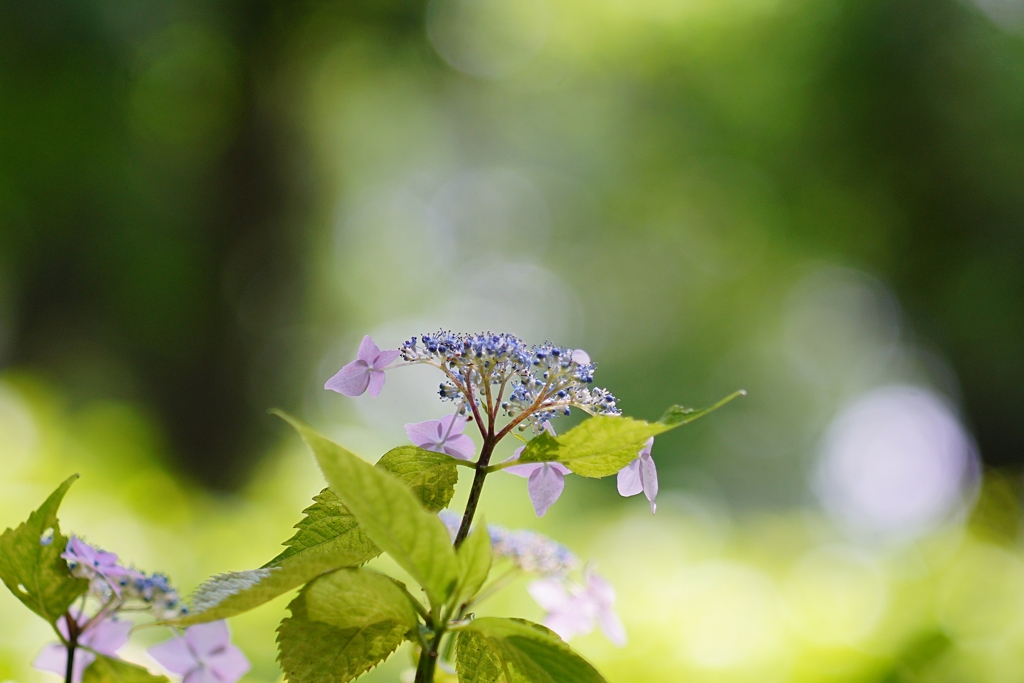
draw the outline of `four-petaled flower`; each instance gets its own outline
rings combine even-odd
[[[650,452],[654,442],[654,437],[650,437],[646,442],[636,458],[620,471],[617,476],[617,484],[618,492],[623,496],[628,497],[644,492],[650,503],[653,514],[656,510],[656,499],[658,491],[658,481],[656,467]]]
[[[177,637],[150,648],[148,653],[169,671],[183,676],[183,683],[234,683],[251,668],[244,654],[230,643],[230,636],[225,620],[190,626],[182,637]]]
[[[369,390],[370,397],[376,397],[380,392],[385,382],[385,368],[399,357],[400,350],[380,350],[368,334],[361,342],[358,352],[357,359],[347,364],[325,383],[325,389],[332,390],[347,396],[358,396]]]
[[[114,578],[127,575],[130,571],[117,563],[117,554],[103,551],[84,542],[76,536],[72,536],[69,541],[61,557],[67,561],[73,575],[77,577],[91,579],[95,577],[101,577],[106,580],[112,589],[119,594],[119,582]]]
[[[615,589],[606,581],[592,572],[589,566],[584,569],[584,586],[567,580],[551,579],[542,579],[529,584],[528,592],[547,613],[542,623],[567,641],[578,635],[586,635],[592,631],[596,620],[606,637],[614,644],[621,647],[627,642],[625,630],[614,609]]]
[[[114,656],[117,650],[127,642],[132,626],[131,622],[104,618],[93,623],[79,633],[72,669],[72,683],[81,683],[85,669],[96,659],[96,654]],[[56,673],[62,677],[66,676],[67,660],[67,647],[61,643],[53,643],[45,647],[31,665],[37,669]],[[74,608],[70,613],[80,629],[88,623],[89,617]],[[64,615],[56,621],[56,628],[65,639],[70,638]]]
[[[465,417],[456,414],[444,416],[439,420],[432,420],[416,423],[409,423],[404,426],[409,438],[416,446],[428,450],[446,454],[462,460],[471,460],[475,454],[475,446],[469,436],[462,434],[468,421]]]
[[[564,488],[564,478],[566,474],[570,474],[570,470],[560,463],[554,462],[537,462],[507,467],[504,471],[521,477],[528,478],[528,491],[537,516],[541,517],[560,496]],[[556,436],[554,430],[550,423],[545,421],[542,428],[552,436]],[[515,449],[511,461],[517,460],[526,446]]]

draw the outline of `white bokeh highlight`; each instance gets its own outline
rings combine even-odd
[[[910,386],[887,386],[864,393],[835,418],[825,436],[813,482],[815,491],[827,511],[839,524],[856,533],[884,540],[911,540],[935,528],[962,510],[976,483],[978,468],[976,451],[973,441],[945,401],[928,390]]]

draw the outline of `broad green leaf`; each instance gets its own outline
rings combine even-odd
[[[709,407],[698,410],[676,406],[670,407],[659,421],[651,422],[622,416],[597,416],[590,418],[556,438],[544,431],[529,442],[520,457],[520,461],[527,462],[559,461],[575,473],[587,477],[605,477],[616,473],[637,457],[645,442],[652,437],[693,421],[717,409],[746,392],[738,391]]]
[[[447,530],[437,516],[426,510],[405,484],[394,476],[374,467],[297,420],[279,413],[296,429],[313,452],[331,488],[353,514],[368,537],[379,547],[386,552],[424,588],[431,604],[435,607],[443,605],[454,588],[458,575],[457,561]]]
[[[541,626],[524,620],[487,617],[474,620],[457,636],[457,659],[456,666],[460,683],[606,683],[604,679],[591,664],[577,654],[555,634]]]
[[[29,518],[15,529],[7,529],[0,537],[0,578],[18,599],[52,625],[67,610],[72,602],[87,590],[89,581],[73,577],[65,560],[60,557],[69,539],[60,533],[57,515],[58,509],[70,486],[79,476],[75,475],[63,482]]]
[[[329,571],[343,567],[358,566],[379,555],[381,551],[359,526],[354,516],[330,488],[325,488],[304,512],[305,516],[296,526],[297,532],[285,543],[286,549],[260,569],[226,573],[211,578],[202,584],[189,599],[191,613],[170,623],[181,626],[227,618],[255,608]],[[450,456],[408,446],[394,449],[381,458],[376,466],[392,473],[407,485],[429,511],[439,511],[450,502],[458,477],[457,468]]]
[[[455,459],[445,453],[439,453],[412,446],[400,446],[388,452],[377,462],[377,466],[387,470],[406,483],[427,510],[431,512],[436,512],[448,506],[455,492],[455,486],[458,480],[458,470]]]
[[[480,520],[457,551],[457,556],[459,571],[458,583],[451,603],[457,608],[472,599],[479,591],[488,577],[492,562],[492,557],[490,536],[484,521]]]
[[[341,569],[315,580],[305,587],[289,606],[292,616],[283,620],[278,630],[279,660],[289,683],[344,683],[357,677],[386,659],[418,626],[416,614],[407,592],[393,579],[368,569]]]
[[[88,666],[83,674],[82,683],[169,683],[167,677],[160,675],[154,675],[144,668],[118,659],[102,655],[96,655],[95,661]]]

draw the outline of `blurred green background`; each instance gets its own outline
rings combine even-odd
[[[385,348],[426,330],[497,330],[587,349],[626,413],[652,419],[671,403],[704,405],[742,386],[750,396],[655,444],[662,491],[655,517],[642,499],[619,499],[612,481],[569,480],[564,498],[538,523],[519,478],[493,476],[482,506],[489,522],[538,528],[566,542],[614,582],[631,644],[618,651],[596,634],[574,643],[613,681],[1019,681],[1024,669],[1024,570],[1019,511],[1024,433],[1024,7],[1022,0],[454,0],[411,1],[45,0],[0,5],[0,527],[17,524],[69,473],[82,472],[65,505],[62,524],[147,569],[167,571],[186,592],[211,573],[256,567],[273,556],[322,480],[307,455],[266,408],[296,412],[370,460],[405,440],[402,424],[445,414],[424,367],[392,372],[381,398],[346,399],[321,388],[368,332]],[[0,682],[56,680],[28,667],[49,631],[7,594],[0,596]],[[232,621],[237,640],[255,664],[247,681],[276,681],[274,630],[287,599]],[[492,608],[536,619],[541,613],[518,584]],[[409,657],[401,652],[369,677],[395,682]]]

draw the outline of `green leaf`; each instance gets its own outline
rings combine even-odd
[[[472,599],[479,591],[488,577],[492,562],[490,535],[482,518],[457,551],[459,574],[458,583],[451,603],[457,608]]]
[[[431,512],[436,512],[447,507],[453,497],[458,479],[458,468],[455,464],[456,460],[447,454],[430,451],[413,446],[400,446],[388,452],[378,461],[376,466],[387,470],[406,483],[427,510]]]
[[[118,659],[102,655],[96,655],[96,660],[87,667],[82,678],[82,683],[169,683],[167,677],[160,675],[154,675],[144,668]]]
[[[457,635],[457,659],[456,666],[460,683],[606,683],[604,679],[592,665],[576,653],[555,634],[541,626],[524,620],[487,617],[473,620]]]
[[[317,579],[306,586],[289,606],[292,616],[283,620],[278,630],[279,660],[289,683],[344,683],[357,677],[386,659],[419,625],[408,593],[393,579],[368,569],[341,569]]]
[[[432,606],[437,608],[444,604],[454,588],[458,575],[457,561],[447,530],[435,514],[428,512],[405,484],[394,476],[370,465],[301,422],[282,413],[278,413],[296,429],[313,452],[331,488],[354,515],[369,538],[379,547],[386,552],[423,587]]]
[[[202,584],[189,599],[191,614],[167,623],[184,626],[227,618],[255,608],[329,571],[343,567],[359,566],[380,554],[381,550],[373,543],[341,500],[330,488],[325,488],[304,512],[304,517],[296,526],[297,532],[285,543],[286,549],[260,569],[226,573],[211,578]],[[410,446],[395,448],[383,456],[376,466],[392,473],[407,485],[429,511],[438,511],[450,503],[458,477],[457,467],[450,456]]]
[[[65,613],[74,600],[88,589],[88,580],[73,577],[65,560],[60,557],[69,540],[60,533],[57,515],[58,509],[70,486],[79,476],[75,475],[63,482],[27,520],[15,529],[7,529],[0,537],[0,578],[18,599],[52,625]]]
[[[741,389],[709,407],[698,410],[676,406],[669,408],[658,422],[649,422],[633,418],[616,416],[594,416],[559,436],[553,437],[545,431],[530,441],[519,458],[523,462],[559,461],[575,473],[587,477],[603,477],[615,474],[637,457],[645,442],[652,437],[693,421],[719,408],[744,393]]]

